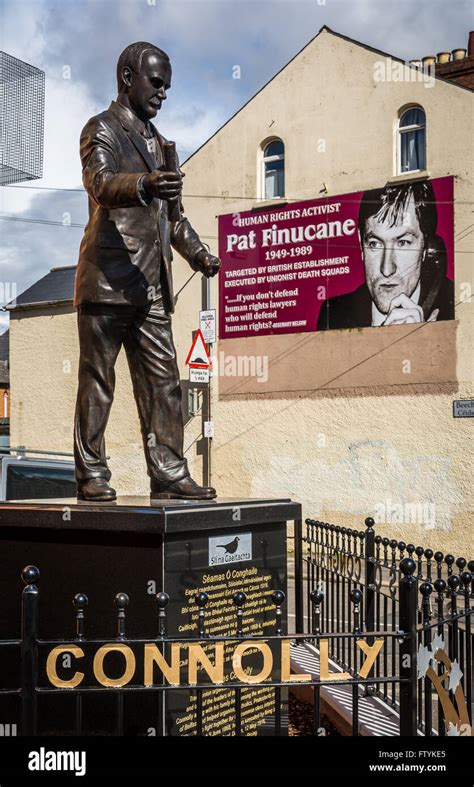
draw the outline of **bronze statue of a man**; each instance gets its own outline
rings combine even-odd
[[[80,145],[84,185],[88,195],[89,217],[81,244],[75,286],[80,346],[79,379],[75,419],[75,460],[79,500],[110,502],[116,499],[116,493],[109,483],[112,474],[107,466],[104,435],[114,395],[115,363],[121,347],[125,347],[138,409],[148,471],[151,481],[151,499],[208,499],[217,496],[213,487],[201,487],[191,478],[183,451],[183,428],[180,381],[171,326],[171,314],[174,310],[171,245],[185,258],[193,269],[209,277],[216,274],[220,265],[219,259],[210,254],[184,215],[181,200],[183,172],[165,167],[168,144],[150,121],[161,107],[171,83],[171,65],[167,54],[150,43],[138,42],[127,47],[120,56],[117,67],[118,96],[105,111],[90,119],[82,131]]]

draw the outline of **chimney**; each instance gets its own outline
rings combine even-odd
[[[436,58],[434,55],[430,55],[422,58],[423,67],[425,68],[434,65],[436,62]]]
[[[439,52],[437,55],[437,62],[438,64],[442,64],[446,63],[450,61],[451,53],[448,51],[442,51],[444,52]]]
[[[474,57],[474,31],[469,32],[468,51],[468,56],[473,57]]]
[[[444,51],[438,53],[436,61],[436,76],[469,89],[474,90],[474,30],[469,33],[468,49],[462,48],[453,49],[451,53]],[[427,58],[423,58],[423,64],[426,61],[431,61],[431,57]]]

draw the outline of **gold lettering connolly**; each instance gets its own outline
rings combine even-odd
[[[144,685],[149,686],[153,685],[153,670],[154,664],[156,664],[166,680],[171,685],[179,685],[180,679],[180,646],[178,642],[171,645],[171,665],[166,661],[163,654],[159,650],[155,644],[147,643],[144,649]]]
[[[103,686],[119,688],[128,684],[132,678],[135,672],[136,660],[133,652],[129,646],[114,643],[101,646],[94,656],[93,667],[94,674],[98,682]],[[125,668],[121,677],[117,678],[111,678],[106,675],[103,667],[105,656],[112,652],[117,652],[122,654],[125,659]]]
[[[363,651],[366,657],[359,674],[362,679],[367,678],[372,667],[384,644],[384,640],[380,638],[376,640],[374,644],[370,645],[363,640],[360,639],[356,641],[357,646]],[[328,640],[322,639],[320,642],[320,680],[334,681],[349,680],[353,677],[347,672],[336,673],[329,673]]]
[[[57,660],[62,653],[67,653],[71,654],[76,658],[80,658],[84,657],[84,651],[78,646],[71,645],[69,646],[58,646],[52,649],[47,658],[46,667],[47,676],[51,684],[58,688],[74,688],[80,684],[84,677],[84,672],[75,672],[74,676],[68,680],[60,679],[57,673]]]
[[[197,685],[198,670],[203,670],[211,684],[222,684],[230,680],[249,685],[278,680],[278,668],[280,668],[281,683],[310,682],[312,677],[309,673],[291,674],[290,652],[291,639],[280,639],[280,664],[274,664],[274,654],[266,642],[257,640],[240,642],[233,647],[232,658],[232,672],[225,674],[226,656],[230,655],[228,642],[210,643],[204,646],[198,643],[171,643],[168,658],[156,643],[145,643],[143,652],[144,686],[159,685],[155,679],[155,668],[158,674],[159,681],[173,686],[186,685],[182,678],[183,672],[187,666],[188,685]],[[120,688],[130,683],[136,673],[136,657],[130,646],[120,643],[109,643],[101,646],[94,655],[92,665],[93,676],[103,687]],[[76,659],[83,659],[86,655],[80,646],[66,644],[52,649],[47,657],[46,671],[49,682],[56,687],[64,689],[74,688],[82,683],[85,673],[77,670],[69,679],[58,677],[57,662],[61,654],[70,654]],[[356,643],[366,657],[359,673],[362,679],[367,678],[384,644],[384,639],[378,639],[371,645],[359,638]],[[352,676],[347,673],[330,673],[329,666],[328,639],[320,639],[320,681],[350,680]],[[110,653],[120,653],[124,661],[122,675],[112,678],[107,674],[104,665],[106,658]],[[254,666],[242,666],[243,657],[260,654],[262,658],[262,665],[259,672]],[[187,656],[186,660],[182,658],[182,650]]]
[[[233,669],[238,680],[247,683],[259,683],[264,681],[270,676],[273,665],[273,658],[272,653],[267,643],[257,642],[252,643],[248,642],[242,642],[235,649],[232,660]],[[261,652],[263,656],[263,664],[261,672],[254,675],[250,675],[246,674],[242,666],[242,659],[246,651],[251,648],[255,648]]]

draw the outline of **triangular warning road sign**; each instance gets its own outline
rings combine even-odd
[[[185,364],[193,368],[210,368],[210,356],[207,347],[205,343],[200,329],[198,329],[195,336],[187,357]]]

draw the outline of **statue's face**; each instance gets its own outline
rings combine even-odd
[[[130,105],[135,114],[144,121],[155,117],[166,97],[166,91],[171,87],[171,66],[169,62],[162,59],[155,53],[149,52],[143,56],[140,73],[132,72],[130,86],[127,93]]]

